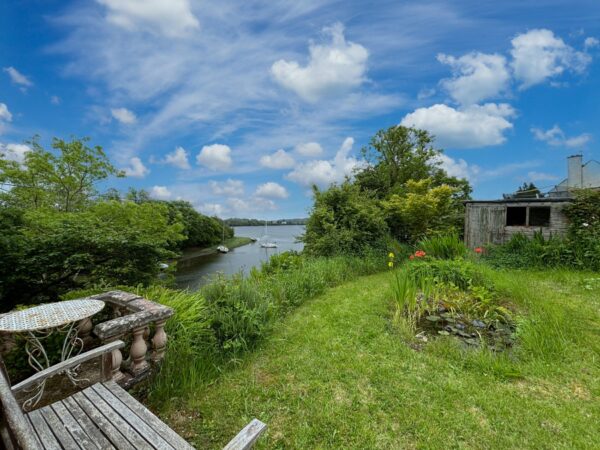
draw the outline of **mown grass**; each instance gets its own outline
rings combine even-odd
[[[451,337],[438,338],[416,351],[393,325],[389,272],[363,277],[337,287],[303,304],[275,327],[271,335],[241,361],[239,367],[225,371],[218,379],[198,387],[184,399],[172,402],[162,416],[199,448],[220,448],[252,418],[256,417],[268,423],[268,432],[258,443],[258,448],[593,448],[600,440],[600,431],[597,425],[600,418],[600,300],[597,290],[584,290],[584,279],[594,275],[564,271],[505,271],[491,273],[495,286],[517,307],[519,344],[510,354],[495,355],[485,350],[465,350]]]

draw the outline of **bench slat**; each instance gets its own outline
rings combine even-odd
[[[50,428],[60,443],[62,448],[66,450],[79,450],[81,447],[77,444],[50,406],[45,406],[45,407],[38,409],[48,424]]]
[[[109,391],[129,409],[158,433],[171,445],[178,450],[193,450],[192,446],[161,420],[113,381],[109,381],[96,386],[97,390],[102,388],[106,391]]]
[[[173,450],[173,447],[158,434],[151,426],[147,424],[141,419],[130,409],[126,406],[108,390],[100,384],[96,384],[88,389],[95,391],[111,408],[114,412],[118,414],[133,428],[151,444],[152,448],[163,450]]]
[[[99,449],[95,442],[93,442],[80,425],[74,418],[62,402],[55,402],[50,406],[56,415],[80,447],[87,450]]]
[[[39,410],[34,410],[27,415],[32,425],[40,440],[43,444],[43,448],[50,450],[61,450],[61,446],[47,424]]]
[[[69,412],[89,437],[96,445],[99,448],[103,450],[112,450],[116,448],[105,436],[101,430],[100,425],[95,425],[85,412],[81,408],[73,398],[69,397],[60,402]],[[117,439],[116,435],[113,439]],[[124,439],[121,435],[120,439]]]
[[[70,397],[77,401],[79,406],[83,409],[95,426],[99,427],[107,438],[120,450],[135,450],[136,446],[131,444],[126,435],[127,431],[133,432],[130,428],[118,430],[109,418],[105,417],[101,411],[80,392],[79,392]],[[136,438],[132,440],[139,442]]]
[[[267,428],[266,424],[257,419],[253,419],[250,423],[235,436],[224,448],[224,450],[249,450],[260,436]]]

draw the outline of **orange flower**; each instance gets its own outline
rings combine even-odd
[[[419,258],[422,257],[426,256],[426,253],[424,251],[420,250],[419,250],[417,251],[416,251],[414,255]]]
[[[409,257],[410,260],[414,260],[414,255],[411,254]]]
[[[481,247],[476,247],[474,250],[475,252],[479,254],[483,253],[483,248]]]

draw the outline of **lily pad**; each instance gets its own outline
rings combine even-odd
[[[448,336],[451,334],[447,331],[443,330],[439,330],[438,333],[439,334],[444,336]]]
[[[437,322],[441,320],[442,319],[438,316],[434,315],[428,315],[430,316],[426,316],[426,319],[432,322]]]

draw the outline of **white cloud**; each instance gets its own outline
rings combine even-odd
[[[515,111],[510,105],[503,103],[499,104],[488,103],[483,105],[473,105],[460,109],[456,109],[444,104],[438,104],[425,108],[419,108],[413,112],[408,114],[402,119],[400,124],[404,126],[412,126],[429,131],[436,136],[436,142],[444,147],[465,148],[474,148],[502,144],[506,139],[503,132],[510,130],[513,126],[509,119],[515,115]]]
[[[294,158],[290,155],[283,149],[280,149],[270,155],[265,155],[261,156],[260,160],[260,164],[265,167],[273,169],[286,169],[290,168],[294,166],[295,162]]]
[[[125,168],[124,169],[126,176],[137,178],[142,178],[151,172],[143,163],[139,157],[132,157],[129,162],[130,162],[130,166]]]
[[[173,152],[169,153],[165,157],[165,163],[171,165],[180,169],[185,170],[190,169],[190,165],[188,159],[188,152],[184,148],[179,146]]]
[[[299,154],[303,156],[310,157],[315,157],[319,156],[324,152],[320,144],[316,142],[309,142],[307,143],[298,144],[295,148],[295,151]]]
[[[600,40],[594,37],[587,37],[584,42],[584,47],[587,49],[591,48],[596,47],[599,45],[600,45]]]
[[[153,186],[150,192],[150,196],[157,199],[162,200],[166,200],[170,198],[172,194],[170,190],[165,186],[160,186],[157,185]]]
[[[214,195],[239,196],[244,195],[244,181],[240,180],[229,179],[223,182],[210,181],[209,184]]]
[[[310,187],[314,184],[322,188],[326,187],[333,183],[340,183],[347,177],[351,177],[356,169],[364,166],[365,162],[349,156],[351,150],[354,143],[354,139],[348,136],[344,141],[341,147],[335,156],[333,160],[314,160],[300,164],[291,172],[285,177],[288,179],[304,186]]]
[[[440,166],[447,172],[449,176],[453,176],[459,178],[464,178],[470,181],[474,181],[481,170],[477,165],[470,165],[463,159],[458,159],[456,160],[443,153],[437,158],[440,163]]]
[[[55,105],[59,105],[61,102],[62,101],[60,97],[55,95],[52,95],[50,99],[51,103]]]
[[[227,212],[233,215],[241,215],[249,213],[262,212],[266,210],[274,210],[278,208],[272,200],[259,197],[255,197],[248,199],[234,198],[227,199]]]
[[[11,66],[12,67],[5,67],[3,70],[8,73],[13,83],[20,85],[24,87],[30,87],[34,84],[24,75],[18,71],[18,70]]]
[[[518,35],[511,41],[513,47],[511,51],[513,59],[511,63],[516,78],[521,82],[520,89],[524,89],[543,82],[548,79],[559,75],[567,71],[582,73],[591,61],[591,57],[585,53],[577,51],[555,35],[551,30],[543,29],[534,29]]]
[[[277,82],[284,87],[293,91],[306,101],[315,102],[324,96],[338,94],[360,85],[365,81],[366,65],[368,57],[368,51],[361,45],[346,41],[344,35],[344,27],[340,22],[323,30],[331,36],[331,44],[318,45],[311,42],[309,49],[310,54],[308,64],[303,67],[296,61],[277,60],[271,67],[271,72]]]
[[[24,162],[26,153],[32,149],[24,144],[16,144],[12,143],[6,144],[0,144],[0,154],[2,154],[4,158],[8,160],[15,161],[21,164]]]
[[[555,181],[559,179],[559,177],[558,176],[546,173],[534,171],[531,171],[527,173],[527,180],[532,182],[549,181]]]
[[[1,135],[4,130],[4,124],[7,122],[11,122],[12,120],[12,115],[8,108],[6,104],[0,102],[0,133]]]
[[[122,123],[127,125],[134,124],[137,119],[135,114],[131,111],[125,108],[112,108],[111,111],[112,116],[117,120]]]
[[[215,171],[220,170],[224,170],[230,167],[232,163],[231,150],[229,146],[220,144],[212,144],[214,145],[204,146],[196,157],[197,163]]]
[[[497,54],[488,54],[473,52],[457,58],[442,53],[437,56],[438,61],[451,67],[453,76],[452,78],[442,80],[441,85],[447,90],[454,100],[461,104],[466,105],[474,104],[486,99],[496,97],[508,89],[510,75],[504,56]]]
[[[264,198],[276,198],[283,199],[288,198],[289,194],[285,188],[279,184],[275,182],[268,182],[258,186],[255,193],[256,196]]]
[[[549,145],[554,146],[563,146],[571,148],[580,147],[588,143],[591,139],[591,135],[587,133],[584,133],[580,135],[568,138],[563,131],[558,125],[554,125],[551,129],[545,130],[538,128],[531,128],[531,131],[535,139],[541,141],[545,142]]]
[[[216,216],[220,217],[228,210],[222,204],[214,203],[203,203],[198,206],[199,211],[205,214],[211,216]]]
[[[180,37],[192,30],[199,28],[199,23],[192,12],[189,0],[96,0],[108,9],[107,20],[112,23],[122,28],[129,30],[143,29],[143,30],[162,34],[169,37]]]

